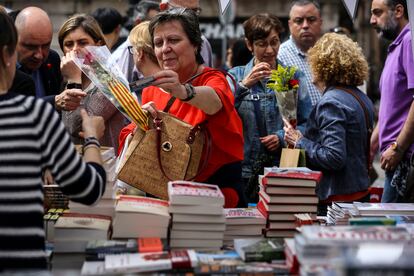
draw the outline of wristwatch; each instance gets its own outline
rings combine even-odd
[[[390,145],[390,146],[392,150],[398,153],[402,153],[403,152],[399,147],[398,143],[395,141]]]

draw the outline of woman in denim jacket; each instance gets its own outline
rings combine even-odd
[[[333,201],[363,201],[367,199],[368,193],[369,179],[368,174],[369,142],[370,130],[373,123],[373,106],[369,98],[357,88],[368,77],[368,65],[360,47],[348,37],[340,34],[328,33],[323,36],[308,53],[309,63],[314,77],[314,81],[322,91],[323,95],[321,99],[311,112],[306,130],[302,136],[301,132],[294,129],[285,121],[285,141],[299,148],[303,148],[306,152],[307,164],[313,169],[323,171],[323,177],[317,189],[317,193],[321,202],[318,212],[322,215],[326,210],[327,204]]]
[[[257,181],[254,177],[262,171],[263,165],[269,166],[276,165],[278,161],[281,147],[284,146],[283,138],[284,134],[282,117],[278,109],[275,92],[266,87],[266,83],[271,74],[271,70],[276,69],[279,62],[277,56],[280,44],[280,34],[283,30],[282,24],[275,15],[265,13],[254,15],[244,22],[245,39],[247,47],[253,54],[253,59],[246,65],[233,68],[228,72],[236,79],[235,98],[235,104],[243,123],[244,141],[244,159],[242,165],[242,175],[246,191],[246,196],[252,201],[257,201]],[[306,87],[299,84],[297,117],[298,129],[303,130],[312,106]],[[299,71],[295,74],[300,83],[304,75]],[[233,82],[229,81],[230,85],[234,86]]]

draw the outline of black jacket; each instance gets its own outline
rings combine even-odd
[[[41,66],[38,70],[39,70],[41,75],[45,92],[45,97],[42,98],[54,105],[54,100],[55,96],[61,92],[62,78],[60,67],[60,58],[57,52],[51,49],[50,49],[48,58]],[[12,87],[10,91],[20,94],[31,96],[36,96],[35,89],[30,89],[30,82],[27,78],[27,75],[21,74],[16,72],[16,75],[13,82]],[[31,72],[27,71],[23,66],[17,69],[27,74],[31,79]],[[23,90],[23,88],[27,88],[27,90]],[[32,80],[33,84],[34,84],[33,78]]]

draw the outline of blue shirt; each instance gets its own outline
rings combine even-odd
[[[281,145],[284,145],[284,141],[283,120],[278,108],[277,102],[274,91],[265,87],[266,83],[258,82],[249,89],[249,94],[242,99],[238,112],[242,120],[243,125],[244,145],[244,159],[242,163],[242,174],[243,178],[247,178],[251,176],[254,163],[259,157],[263,150],[261,146],[259,130],[257,124],[254,106],[253,102],[257,99],[260,103],[260,109],[262,120],[262,125],[264,125],[268,135],[274,134],[278,136]],[[297,118],[298,129],[304,131],[308,116],[312,107],[306,85],[299,85],[298,95]],[[237,84],[242,81],[252,70],[254,66],[254,58],[246,65],[232,68],[229,73],[234,76]],[[235,97],[246,91],[241,87],[238,84],[235,90]],[[304,76],[302,72],[297,71],[295,76],[299,79],[299,83],[304,82]],[[234,93],[234,86],[232,81],[229,81],[231,87]],[[285,65],[278,61],[278,64],[285,66]]]
[[[367,129],[365,119],[364,111],[358,101],[350,94],[341,90],[333,88],[328,88],[324,93],[321,99],[311,112],[308,120],[308,124],[303,138],[300,139],[296,145],[299,148],[305,149],[306,155],[307,166],[313,169],[322,171],[323,175],[322,179],[317,189],[317,193],[320,199],[324,200],[333,195],[343,195],[350,194],[366,190],[370,184],[367,169]],[[374,110],[372,103],[368,97],[362,92],[356,88],[352,88],[364,103],[369,113],[370,128],[372,127]]]

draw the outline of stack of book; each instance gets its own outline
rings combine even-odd
[[[84,205],[73,201],[69,201],[69,208],[71,212],[80,213],[105,215],[113,217],[115,213],[116,191],[115,183],[116,181],[116,174],[115,170],[116,164],[116,158],[115,153],[113,147],[101,147],[101,156],[103,161],[103,165],[106,171],[107,179],[104,193],[100,201],[96,205],[90,206]]]
[[[113,238],[123,238],[152,237],[167,238],[167,234],[170,217],[168,210],[168,202],[163,200],[153,198],[127,195],[121,195],[117,201],[115,209],[115,215],[113,225]]]
[[[262,231],[266,225],[266,219],[261,212],[256,209],[258,208],[232,208],[228,209],[225,209],[226,225],[226,230],[224,234],[224,244],[230,246],[234,244],[234,239],[253,238],[258,238],[262,237]]]
[[[223,242],[225,227],[225,220],[223,207],[224,203],[224,197],[217,185],[213,185],[186,181],[172,181],[168,183],[168,192],[170,203],[169,210],[172,215],[172,225],[170,235],[170,248],[188,248],[202,250],[218,250],[223,246]]]
[[[274,168],[265,168],[264,175],[259,177],[260,190],[259,193],[260,199],[258,204],[258,208],[267,219],[267,226],[265,233],[265,237],[293,237],[296,231],[295,217],[294,213],[316,213],[317,209],[318,198],[315,193],[316,184],[320,181],[322,174],[318,171],[312,171],[306,168]]]
[[[333,202],[331,206],[328,206],[327,217],[327,224],[330,225],[348,225],[349,221],[349,219],[355,215],[356,215],[356,212],[352,203],[347,203]]]
[[[111,227],[111,217],[101,215],[70,213],[63,213],[57,220],[54,226],[54,252],[65,253],[73,252],[80,253],[84,252],[87,244],[90,240],[95,239],[105,240],[110,239],[111,233],[110,231]]]

